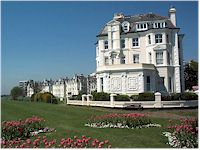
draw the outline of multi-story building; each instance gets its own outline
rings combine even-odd
[[[33,80],[29,80],[28,82],[26,91],[27,93],[26,92],[27,95],[25,96],[30,97],[32,96],[33,93],[34,95],[34,81]]]
[[[53,93],[53,84],[54,84],[53,80],[49,79],[50,80],[45,79],[42,84],[42,92],[48,92]]]
[[[23,96],[26,96],[27,94],[27,89],[28,81],[26,80],[24,81],[19,81],[19,86],[23,91]]]
[[[97,83],[96,79],[96,75],[97,74],[93,73],[89,75],[88,74],[87,81],[87,94],[91,94],[93,92],[97,90],[97,86],[96,81]]]
[[[68,96],[77,95],[81,92],[82,93],[86,93],[87,91],[87,78],[85,77],[81,74],[82,75],[75,75],[72,79],[68,79],[66,82],[67,87],[66,90],[68,91],[66,91]]]
[[[52,94],[57,97],[60,98],[61,101],[63,101],[66,96],[66,88],[65,79],[59,79],[59,80],[55,82],[52,86]]]
[[[110,93],[118,93],[131,95],[149,91],[156,92],[156,91],[163,92],[172,92],[179,93],[184,91],[183,66],[183,49],[182,44],[183,34],[179,34],[180,28],[176,24],[176,8],[169,8],[169,17],[166,17],[151,13],[131,16],[126,16],[122,14],[115,14],[113,19],[106,24],[98,35],[97,34],[98,41],[96,45],[96,61],[97,67],[96,71],[97,83],[97,93],[102,91]]]
[[[27,96],[30,97],[31,97],[32,94],[34,94],[34,86],[37,85],[37,87],[42,90],[37,91],[40,92],[49,92],[51,93],[62,101],[67,96],[72,97],[70,96],[77,95],[80,93],[87,93],[87,77],[85,77],[81,74],[82,75],[75,75],[73,78],[69,79],[67,77],[65,78],[60,78],[59,80],[55,81],[54,81],[50,79],[48,80],[46,79],[42,82],[34,82],[33,80],[27,81],[27,87],[26,85],[27,91]],[[90,80],[90,89],[91,91],[95,90],[95,84],[94,80],[95,76],[92,76]]]

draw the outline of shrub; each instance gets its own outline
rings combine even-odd
[[[180,100],[181,94],[179,93],[175,93],[171,94],[171,100]]]
[[[55,97],[54,95],[49,92],[44,92],[46,93],[37,93],[32,95],[33,97],[32,98],[35,102],[39,102],[37,101],[41,102],[50,103],[57,104],[58,102],[58,101]]]
[[[68,99],[73,100],[77,100],[77,95],[73,95]]]
[[[198,95],[194,93],[189,92],[185,92],[181,94],[181,100],[198,100]]]
[[[198,119],[196,118],[190,118],[182,119],[182,117],[179,121],[178,125],[176,119],[176,123],[173,123],[170,119],[170,125],[168,126],[168,130],[171,135],[171,140],[169,142],[170,145],[174,147],[181,148],[198,148]]]
[[[42,101],[47,103],[51,103],[51,99],[54,99],[56,97],[54,95],[48,92],[44,92],[46,93],[41,93],[42,95],[41,94],[41,99]]]
[[[130,99],[128,95],[117,95],[115,99],[115,101],[130,101]]]
[[[32,138],[24,140],[20,139],[10,141],[2,140],[1,141],[1,146],[4,148],[55,148],[63,148],[61,149],[68,148],[74,148],[78,149],[83,148],[111,148],[112,146],[109,141],[110,140],[102,140],[104,141],[95,138],[87,137],[84,135],[80,136],[74,136],[73,138],[67,137],[65,137],[61,139],[47,139],[47,137],[45,136],[36,136]]]
[[[58,99],[57,98],[53,98],[49,101],[48,102],[48,103],[57,104],[58,104]]]
[[[34,101],[38,102],[36,101],[42,101],[42,94],[44,93],[36,93],[34,97]]]
[[[134,101],[137,101],[138,100],[138,96],[140,95],[133,95],[129,97]]]
[[[41,118],[34,116],[32,117],[24,119],[26,120],[12,121],[6,121],[2,122],[1,127],[2,125],[2,137],[6,140],[10,140],[20,138],[26,138],[30,137],[30,132],[35,131],[37,131],[45,127],[44,126],[43,122],[45,121]]]
[[[137,100],[140,101],[154,101],[154,93],[146,92],[142,93],[139,93],[139,95]]]
[[[31,101],[34,101],[35,93],[31,95]]]
[[[92,116],[90,120],[89,121],[88,125],[94,125],[95,123],[95,127],[107,126],[108,127],[109,125],[114,126],[119,126],[117,127],[123,126],[124,127],[135,128],[140,126],[147,125],[152,123],[151,121],[146,115],[137,113],[130,113],[128,114],[108,114],[97,116]],[[119,125],[120,123],[120,126]]]
[[[110,99],[110,95],[108,93],[100,92],[94,92],[92,93],[93,97],[93,100],[96,101],[109,101]]]
[[[171,101],[171,96],[169,95],[165,96],[161,96],[161,100],[164,101]]]

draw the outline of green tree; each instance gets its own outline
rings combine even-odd
[[[13,88],[12,87],[11,94],[12,98],[15,100],[17,100],[19,96],[23,96],[23,89],[17,86]]]
[[[197,62],[193,60],[192,60],[188,63],[186,63],[184,71],[185,84],[185,88],[191,90],[192,88],[192,86],[194,86],[198,85],[198,62]]]

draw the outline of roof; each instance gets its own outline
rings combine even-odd
[[[140,31],[136,31],[135,23],[136,24],[138,22],[142,22],[144,21],[148,22],[149,29],[152,29],[152,23],[150,23],[158,20],[162,20],[165,21],[167,25],[166,24],[166,28],[176,28],[174,29],[178,28],[174,26],[169,18],[170,17],[166,17],[151,13],[147,13],[149,14],[142,14],[131,16],[123,16],[125,17],[118,19],[114,19],[117,21],[121,23],[125,21],[128,21],[130,24],[130,31],[128,32],[142,32]],[[107,26],[105,25],[97,36],[102,36],[107,35],[108,31]],[[122,32],[123,34],[123,31]]]

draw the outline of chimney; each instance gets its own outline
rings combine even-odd
[[[169,17],[173,25],[176,27],[176,10],[172,5],[171,8],[169,10]]]
[[[121,13],[115,13],[113,19],[117,20],[116,19],[124,18],[124,15]]]

